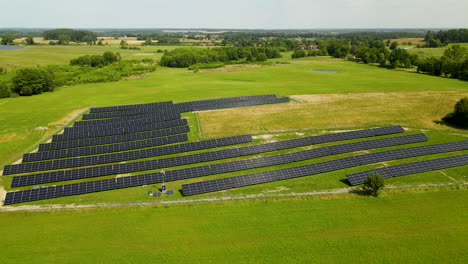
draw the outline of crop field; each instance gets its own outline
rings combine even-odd
[[[406,129],[405,134],[425,133],[430,141],[406,145],[337,155],[287,164],[202,177],[167,183],[168,189],[177,191],[174,195],[155,198],[146,194],[149,190],[158,191],[158,184],[30,202],[6,208],[14,209],[74,205],[112,205],[120,208],[105,208],[19,212],[0,211],[0,222],[3,227],[16,226],[0,229],[0,263],[44,263],[52,257],[56,263],[83,263],[91,258],[95,262],[120,262],[137,263],[155,260],[161,263],[277,263],[343,262],[350,259],[373,263],[388,263],[403,262],[411,257],[412,263],[445,262],[461,263],[466,262],[467,208],[468,197],[465,182],[468,175],[466,166],[386,179],[387,188],[378,199],[347,192],[324,195],[299,195],[330,190],[345,190],[351,187],[345,180],[347,174],[379,167],[429,159],[425,156],[398,160],[287,180],[204,194],[186,198],[179,191],[183,184],[315,163],[372,152],[423,145],[468,140],[468,131],[440,124],[441,118],[453,110],[453,106],[460,98],[468,96],[468,82],[401,70],[394,70],[327,57],[290,58],[291,53],[284,53],[282,59],[271,59],[272,65],[236,65],[196,72],[180,69],[160,67],[144,78],[57,88],[54,92],[31,96],[0,99],[0,166],[11,164],[77,120],[92,107],[145,103],[171,100],[176,103],[197,100],[249,95],[272,94],[291,97],[290,103],[184,113],[190,125],[189,142],[251,133],[255,141],[240,146],[367,128],[400,125]],[[140,50],[122,50],[117,46],[47,46],[43,45],[15,51],[0,51],[0,64],[9,68],[53,64],[67,64],[71,58],[88,54],[101,54],[105,51],[121,52],[123,59],[147,57],[158,60],[163,56],[156,49],[172,49],[177,47],[142,46]],[[370,138],[303,147],[226,160],[222,162],[284,153],[337,144],[362,141]],[[30,189],[32,186],[11,188],[12,175],[0,176],[0,192]],[[468,153],[464,151],[431,155],[430,159]],[[152,203],[167,202],[150,206],[119,207],[124,204]],[[175,204],[188,200],[214,200],[208,203]],[[43,186],[84,182],[77,180],[47,184]],[[333,70],[337,73],[317,72],[313,70]],[[116,175],[93,178],[93,180],[112,178]],[[20,253],[26,249],[31,252],[26,256]],[[414,53],[429,49],[410,49]],[[238,201],[223,201],[223,199],[242,199]],[[443,54],[442,47],[437,52]]]

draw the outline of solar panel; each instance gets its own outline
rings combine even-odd
[[[106,107],[92,108],[90,110],[91,113],[112,112],[117,111],[124,111],[140,109],[160,107],[163,108],[172,106],[172,102],[161,102],[157,103],[138,104],[130,105],[126,105]],[[188,104],[198,105],[211,104],[215,104],[221,102],[228,103],[226,102],[247,101],[265,99],[272,99],[277,97],[274,95],[260,95],[256,96],[247,96],[226,98],[206,100],[188,102],[179,104],[173,105],[176,106],[183,104],[187,105]]]
[[[328,140],[331,142],[337,138],[329,135],[316,136],[308,137],[304,140],[300,139],[296,139],[279,142],[269,143],[232,149],[228,149],[212,152],[201,153],[184,156],[155,160],[144,161],[125,164],[120,164],[89,168],[50,172],[23,176],[14,178],[12,184],[34,184],[29,182],[45,181],[48,182],[53,179],[68,180],[73,179],[95,177],[113,174],[126,173],[145,170],[184,165],[208,161],[237,157],[252,154],[272,151],[303,146],[311,144],[310,142],[314,142],[314,138],[319,137],[324,141]],[[67,166],[85,166],[82,164],[100,164],[104,163],[115,162],[117,158],[112,160],[105,158],[99,159],[81,159],[85,161],[71,162],[58,161],[54,163],[44,163],[36,165],[30,165],[22,164],[5,166],[4,175],[30,171],[31,170],[39,171],[44,170],[51,170],[51,168],[64,168]],[[354,138],[365,137],[369,135],[368,131],[361,130],[356,133],[346,133],[344,137],[348,139]],[[392,128],[396,131],[400,131],[399,128]],[[230,141],[234,138],[224,139]],[[24,185],[14,185],[18,187]],[[124,157],[128,160],[129,156]],[[251,140],[249,135],[249,141]]]
[[[305,176],[338,170],[357,166],[367,164],[402,158],[406,158],[403,150],[409,151],[417,149],[427,149],[432,152],[443,153],[448,151],[463,150],[468,149],[468,141],[455,142],[402,149],[385,151],[383,155],[379,158],[370,154],[366,154],[307,165],[289,168],[258,173],[244,175],[213,180],[187,184],[182,185],[182,192],[184,196],[229,189],[256,184]],[[374,157],[369,159],[364,158],[367,156]],[[420,153],[415,152],[415,155],[420,155]]]
[[[363,184],[369,175],[374,173],[380,175],[384,178],[390,178],[395,177],[436,170],[455,167],[461,166],[468,165],[468,156],[467,154],[461,155],[436,159],[421,161],[390,166],[364,171],[347,175],[348,180],[352,185],[356,185]]]
[[[152,147],[183,142],[188,140],[188,136],[185,134],[180,134],[166,137],[162,137],[138,141],[134,141],[108,145],[103,145],[87,147],[60,150],[23,154],[23,163],[28,162],[40,161],[56,159],[77,157],[82,156],[86,156],[93,155],[116,152]]]
[[[75,148],[93,146],[110,144],[141,140],[159,137],[177,134],[188,133],[190,128],[187,126],[182,126],[180,127],[176,127],[164,129],[157,130],[153,130],[142,132],[127,134],[120,135],[99,137],[91,138],[86,138],[66,141],[62,141],[43,144],[39,145],[39,151],[49,151],[54,150]]]
[[[166,190],[166,195],[173,195],[174,193],[174,191],[172,190],[168,190],[167,192]]]
[[[97,137],[118,135],[149,131],[163,129],[180,126],[187,125],[187,119],[178,119],[174,120],[149,124],[133,126],[125,127],[93,127],[93,129],[89,129],[89,127],[79,131],[68,131],[66,127],[64,134],[56,135],[53,136],[53,142],[86,138],[90,138]]]
[[[164,102],[159,102],[142,104],[124,105],[115,106],[103,107],[94,107],[90,109],[91,114],[92,113],[108,112],[119,111],[128,110],[141,109],[147,107],[153,107],[151,108],[157,107],[161,107],[163,108],[165,106],[169,107],[173,105],[172,101],[166,101]]]
[[[327,152],[320,151],[320,150],[335,147],[333,146],[328,146],[319,148],[302,151],[297,152],[244,160],[233,161],[224,163],[214,164],[168,171],[164,175],[161,173],[153,173],[124,177],[124,178],[133,180],[127,182],[139,182],[135,185],[141,185],[159,183],[166,181],[173,181],[190,178],[229,172],[276,165],[326,156],[336,154],[331,150]],[[427,140],[423,133],[422,134],[409,135],[392,138],[386,138],[374,140],[350,143],[340,145],[340,149],[345,149],[350,152],[360,150],[370,149],[376,146],[381,147],[385,147],[409,143],[413,143]],[[90,191],[80,191],[79,193],[93,192],[109,190],[108,182],[104,181],[95,181],[95,186],[101,186]],[[135,184],[124,184],[118,187],[121,188],[131,187]],[[54,197],[66,196],[72,194],[58,194]],[[327,166],[317,168],[325,171]],[[67,184],[62,188],[69,188]],[[342,161],[341,164],[349,164]],[[320,173],[322,170],[316,170]]]
[[[155,197],[161,197],[161,192],[156,192],[152,195]]]
[[[125,163],[77,169],[62,171],[55,171],[29,175],[18,177],[14,177],[12,184],[14,187],[33,184],[32,182],[46,182],[67,180],[94,177],[124,173],[168,167],[194,163],[196,158],[204,158],[209,161],[209,154],[203,153],[198,153],[189,155],[173,157],[155,160],[151,160],[129,163]],[[208,148],[219,147],[250,142],[252,141],[251,135],[244,135],[242,136],[238,136],[226,138],[204,141],[203,148]],[[4,174],[6,175],[16,173],[17,169],[12,169],[11,165],[4,168]],[[45,170],[43,166],[36,164],[37,167],[27,168],[25,169],[32,169]],[[62,166],[64,160],[59,160],[53,165]],[[109,160],[104,159],[104,163]]]
[[[180,119],[181,117],[180,113],[176,112],[151,112],[153,113],[148,113],[132,116],[128,116],[116,118],[104,119],[90,120],[78,121],[74,123],[74,127],[79,128],[77,127],[98,126],[110,126],[108,125],[116,126],[127,126],[130,124],[142,124],[158,122],[172,120],[176,119]]]
[[[88,114],[83,115],[83,120],[99,119],[108,118],[115,118],[127,116],[132,116],[144,114],[149,113],[154,113],[156,114],[166,112],[178,112],[177,109],[179,107],[172,106],[170,107],[149,107],[138,109],[109,112],[94,113]]]

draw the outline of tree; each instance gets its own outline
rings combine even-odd
[[[267,57],[265,53],[259,53],[256,58],[257,60],[257,61],[261,62],[262,61],[266,61],[267,59]]]
[[[145,42],[141,44],[143,45],[148,45],[146,46],[152,45],[152,40],[149,36],[145,41]]]
[[[377,174],[370,174],[364,183],[364,188],[368,190],[374,197],[377,197],[378,195],[378,191],[384,187],[384,178],[381,176]]]
[[[65,45],[69,44],[69,43],[71,39],[69,35],[60,35],[58,36],[58,40],[57,44],[61,45]]]
[[[126,40],[121,40],[120,45],[121,49],[128,49],[128,44]]]
[[[395,41],[391,43],[389,48],[391,49],[389,50],[395,50],[398,46],[398,42]]]
[[[15,44],[12,42],[16,39],[16,35],[12,34],[6,34],[2,36],[2,39],[1,44],[4,45],[11,45]]]
[[[304,50],[300,49],[298,49],[294,51],[291,57],[292,58],[294,59],[297,58],[305,57],[307,54]]]
[[[97,44],[98,45],[102,46],[103,44],[102,39],[100,39]]]
[[[28,46],[29,45],[34,45],[35,44],[34,40],[32,36],[28,36],[25,40]]]
[[[392,66],[392,68],[400,67],[400,66],[409,68],[410,67],[417,61],[417,56],[411,56],[407,51],[403,49],[397,48],[391,52],[388,58],[388,59]]]
[[[464,128],[468,128],[468,97],[465,97],[455,104],[454,111],[455,112],[450,113],[443,118],[442,120],[445,122],[459,126]]]
[[[49,91],[53,91],[54,83],[54,75],[50,72],[45,69],[37,67],[38,68],[23,68],[18,70],[16,74],[12,79],[12,90],[17,93],[21,95],[28,95],[39,94],[43,92]]]

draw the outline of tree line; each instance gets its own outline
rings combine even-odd
[[[125,77],[144,74],[156,70],[156,63],[153,59],[131,60],[121,60],[119,53],[106,52],[102,55],[87,55],[71,60],[69,65],[52,65],[22,68],[7,73],[0,67],[0,98],[9,97],[13,93],[23,96],[28,96],[38,94],[45,92],[52,92],[56,87],[73,85],[85,83],[108,82],[117,81]]]
[[[45,31],[43,32],[43,36],[44,40],[56,40],[79,42],[93,42],[97,40],[97,36],[95,32],[90,31],[86,30],[61,29],[53,29],[55,30],[51,30]]]
[[[219,62],[225,62],[241,60],[248,62],[261,62],[273,58],[280,58],[281,54],[277,49],[268,47],[259,48],[255,47],[242,48],[236,47],[222,47],[218,48],[207,49],[191,48],[180,48],[164,53],[163,57],[161,58],[160,65],[169,67],[182,68],[188,67],[195,64]]]
[[[417,67],[418,72],[421,72],[436,76],[444,75],[446,77],[455,78],[463,80],[468,80],[468,48],[463,47],[459,45],[453,45],[445,50],[444,54],[441,58],[433,57],[423,58],[418,62]]]

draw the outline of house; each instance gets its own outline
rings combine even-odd
[[[303,50],[318,50],[319,48],[319,46],[317,45],[312,45],[308,46],[304,45],[300,45],[297,47]]]

